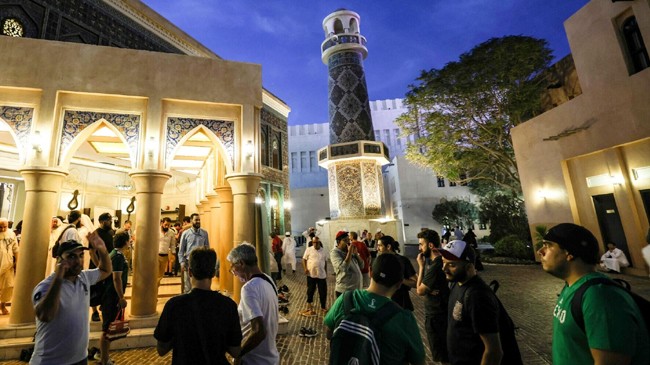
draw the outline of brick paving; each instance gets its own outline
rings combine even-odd
[[[557,296],[563,285],[561,281],[543,272],[539,265],[495,265],[485,264],[486,270],[480,274],[486,282],[496,279],[502,284],[497,294],[519,328],[517,335],[524,359],[526,365],[550,364],[552,321],[551,313]],[[306,282],[304,274],[300,270],[294,274],[290,273],[284,276],[281,284],[287,285],[291,291],[290,297],[289,330],[288,335],[278,336],[277,345],[281,355],[281,364],[327,364],[328,354],[328,344],[323,331],[322,324],[323,314],[309,318],[298,315],[300,310],[306,308]],[[171,355],[159,358],[154,347],[111,352],[111,358],[118,364],[171,364]],[[645,278],[616,275],[630,281],[634,290],[650,300],[650,279]],[[411,294],[415,307],[415,315],[418,320],[422,337],[426,338],[422,324],[424,316],[422,299],[414,296],[413,290]],[[320,332],[315,338],[302,338],[297,335],[302,326],[313,327]],[[334,299],[334,276],[330,275],[328,279],[328,306]],[[7,361],[0,364],[24,364],[17,361]],[[433,364],[427,348],[427,364]],[[318,308],[318,297],[316,293],[315,301]]]

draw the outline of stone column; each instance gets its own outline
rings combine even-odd
[[[219,258],[219,242],[220,220],[220,215],[219,217],[220,209],[219,200],[215,192],[211,194],[208,194],[208,205],[210,209],[210,216],[211,226],[209,231],[208,229],[209,235],[210,247],[216,251]],[[220,281],[215,277],[212,284],[213,289],[216,289]],[[221,260],[219,264],[224,264]]]
[[[165,184],[171,176],[168,172],[156,170],[138,170],[129,174],[135,184],[136,204],[136,220],[135,224],[136,242],[136,247],[133,264],[131,315],[135,317],[151,316],[156,314],[157,296],[157,269],[158,247],[160,227],[159,223],[160,219],[161,198]]]
[[[221,263],[220,272],[220,289],[232,294],[234,280],[233,275],[229,272],[230,265],[226,258],[228,254],[233,247],[233,197],[231,188],[228,186],[220,186],[214,189],[220,204],[219,213],[220,222],[219,227],[217,253]]]
[[[245,241],[255,245],[255,205],[254,201],[262,175],[258,174],[231,174],[226,176],[226,180],[231,186],[233,198],[233,246]],[[241,283],[236,277],[233,281],[233,298],[237,303],[240,297]]]
[[[25,181],[25,201],[22,237],[16,272],[15,285],[11,302],[11,310],[9,321],[10,325],[18,325],[31,324],[35,322],[35,317],[32,304],[32,292],[34,288],[45,276],[45,271],[49,241],[51,220],[56,210],[57,198],[63,179],[68,174],[58,169],[39,167],[27,167],[19,170]]]

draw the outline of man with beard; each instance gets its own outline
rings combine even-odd
[[[161,218],[158,257],[158,289],[169,263],[169,257],[175,253],[176,245],[175,233],[172,229],[170,231],[171,219],[168,217]]]
[[[198,213],[193,213],[190,217],[192,226],[189,228],[183,231],[180,241],[180,246],[178,254],[181,266],[182,280],[182,292],[186,294],[190,292],[191,288],[191,284],[190,277],[187,271],[190,253],[194,248],[202,246],[209,247],[208,232],[200,227],[200,217]]]
[[[39,283],[34,289],[32,299],[36,317],[36,331],[34,351],[30,363],[34,365],[43,364],[87,364],[87,349],[90,327],[88,317],[88,309],[90,297],[90,286],[112,274],[112,265],[105,245],[97,233],[92,233],[87,237],[90,243],[98,253],[99,259],[98,269],[82,270],[84,251],[89,249],[76,241],[66,241],[61,244],[57,253],[58,258],[55,272]]]
[[[231,250],[227,256],[227,260],[231,263],[231,273],[245,284],[241,287],[241,297],[238,309],[241,322],[241,326],[244,337],[241,347],[241,352],[235,360],[234,364],[274,365],[279,364],[279,353],[276,346],[276,338],[278,327],[278,310],[277,289],[271,278],[259,270],[255,247],[248,243],[244,242]]]
[[[114,231],[112,228],[112,216],[108,213],[102,213],[98,218],[99,224],[99,228],[95,231],[103,242],[108,252],[112,251],[114,247],[113,242]],[[97,250],[94,248],[89,239],[89,245],[91,257],[91,261],[89,265],[89,269],[97,268],[99,259]],[[98,305],[93,305],[92,308],[93,313],[91,319],[95,322],[102,321],[98,309]],[[106,283],[100,280],[92,290],[97,290],[103,293],[105,288],[104,287]]]
[[[553,313],[552,359],[555,365],[577,365],[596,364],[603,365],[626,364],[650,364],[650,343],[641,313],[633,298],[622,288],[609,279],[606,275],[596,272],[596,266],[599,261],[599,243],[592,233],[584,227],[570,223],[562,223],[551,228],[543,237],[543,245],[538,251],[543,270],[552,275],[565,281],[565,285],[559,295]],[[582,327],[572,308],[574,300],[578,300],[581,294]]]
[[[420,296],[425,296],[424,310],[425,314],[425,330],[432,355],[433,360],[446,365],[449,361],[447,350],[447,311],[449,295],[449,288],[443,270],[443,265],[442,258],[437,249],[440,248],[440,238],[437,232],[432,230],[427,229],[417,234],[419,245],[419,253],[417,260],[419,268],[419,272],[416,287],[416,293]]]
[[[474,251],[465,241],[453,240],[447,244],[439,251],[443,258],[443,269],[447,280],[452,283],[448,309],[448,320],[447,343],[449,359],[451,364],[474,365],[500,365],[503,354],[499,334],[498,318],[499,314],[499,303],[491,288],[477,275],[474,265],[475,255]]]
[[[18,254],[18,245],[16,237],[13,231],[8,228],[8,220],[5,218],[0,218],[0,310],[2,315],[7,315],[9,313],[5,305],[11,299],[14,283],[14,258],[17,262]]]
[[[335,294],[337,299],[344,291],[361,289],[362,285],[362,279],[361,268],[363,265],[363,261],[357,252],[356,247],[349,244],[350,240],[348,232],[344,231],[339,231],[335,237],[337,245],[330,253],[330,258],[336,277]]]

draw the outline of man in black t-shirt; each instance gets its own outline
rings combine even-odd
[[[498,318],[499,314],[499,304],[493,292],[489,287],[477,274],[474,266],[475,254],[473,249],[465,241],[453,240],[439,250],[443,258],[443,270],[448,281],[452,282],[452,287],[449,299],[448,314],[448,325],[447,338],[449,358],[452,365],[500,365],[503,354],[499,334]]]
[[[215,275],[216,259],[216,254],[214,250],[206,247],[197,247],[190,253],[189,264],[189,274],[192,286],[191,292],[171,298],[165,305],[154,333],[157,343],[158,355],[163,356],[173,349],[172,365],[192,364],[213,364],[226,365],[230,364],[226,358],[226,352],[236,358],[241,350],[242,336],[237,306],[233,300],[210,289],[212,279]]]
[[[447,310],[449,294],[449,287],[442,268],[443,267],[442,258],[437,250],[440,246],[440,237],[436,231],[426,229],[418,233],[419,247],[419,254],[417,258],[419,269],[416,291],[418,295],[425,297],[424,309],[425,313],[425,329],[433,360],[445,364],[449,362],[447,351]]]
[[[408,258],[400,254],[399,243],[390,236],[384,236],[377,242],[377,250],[379,255],[386,254],[395,254],[402,264],[403,268],[403,282],[391,297],[391,299],[405,309],[412,311],[415,310],[409,295],[409,292],[411,288],[416,286],[417,280],[415,269]]]

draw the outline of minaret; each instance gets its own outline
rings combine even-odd
[[[318,151],[319,165],[327,169],[330,203],[330,218],[335,219],[359,219],[378,218],[382,216],[383,199],[383,185],[381,166],[388,163],[388,151],[382,142],[375,141],[363,64],[363,60],[367,57],[366,38],[360,34],[360,16],[355,12],[341,8],[327,16],[322,22],[325,38],[321,46],[322,60],[328,66],[329,76],[328,82],[330,145]]]

